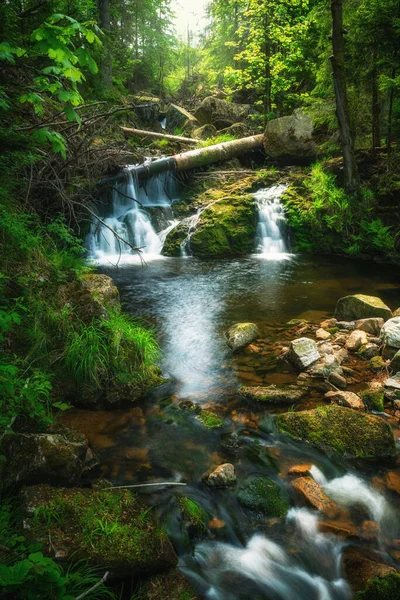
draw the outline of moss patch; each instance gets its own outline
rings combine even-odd
[[[384,411],[384,391],[369,389],[364,391],[360,394],[369,411],[382,412]],[[380,358],[379,356],[374,358]]]
[[[289,505],[287,499],[283,497],[282,492],[278,484],[267,477],[255,475],[247,477],[241,485],[238,494],[238,501],[245,507],[262,512],[268,516],[273,517],[284,517],[288,511]]]
[[[400,574],[396,573],[390,573],[383,577],[377,577],[368,581],[365,590],[357,592],[354,597],[354,600],[394,600],[400,597]]]
[[[189,526],[199,535],[206,531],[206,524],[208,520],[208,516],[205,510],[197,503],[191,499],[187,497],[181,497],[178,501],[182,516],[184,520],[188,522]]]
[[[177,257],[181,255],[181,245],[186,238],[188,234],[188,226],[187,222],[182,222],[169,233],[166,238],[164,245],[162,249],[162,254],[166,256]]]
[[[205,410],[201,410],[200,414],[199,412],[198,418],[202,423],[203,425],[209,429],[212,429],[222,427],[223,423],[223,421],[215,414],[211,412]]]
[[[178,560],[166,535],[156,526],[148,509],[136,495],[126,490],[99,490],[52,488],[48,486],[38,486],[33,488],[25,488],[24,494],[27,511],[31,513],[34,507],[33,517],[29,519],[30,530],[35,540],[41,542],[48,548],[48,538],[52,540],[50,553],[62,552],[65,557],[85,558],[93,565],[107,566],[118,574],[149,573],[175,565]]]
[[[322,450],[342,458],[362,458],[367,459],[392,458],[396,456],[395,444],[392,430],[389,424],[378,417],[359,414],[350,409],[336,406],[328,406],[310,410],[278,415],[275,420],[278,430],[282,433],[289,435],[294,438],[313,444]]]

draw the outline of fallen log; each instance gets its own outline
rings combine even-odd
[[[196,144],[200,142],[198,139],[190,138],[168,134],[130,128],[125,127],[121,126],[122,130],[126,136],[132,136],[145,137],[157,139],[164,139],[175,142],[180,142]]]

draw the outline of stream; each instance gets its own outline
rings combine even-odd
[[[108,248],[92,230],[92,254],[101,258],[99,270],[113,278],[125,309],[155,329],[162,350],[161,368],[169,381],[130,410],[96,412],[74,409],[65,416],[67,421],[84,432],[102,461],[104,476],[118,485],[159,481],[186,482],[186,487],[149,488],[144,494],[166,528],[179,556],[179,566],[201,596],[215,600],[344,600],[352,598],[352,590],[343,575],[342,555],[348,540],[319,531],[319,522],[328,518],[298,504],[290,484],[289,469],[297,464],[312,463],[311,475],[341,509],[341,524],[357,532],[350,543],[373,550],[382,562],[400,566],[400,528],[395,513],[400,507],[400,496],[386,485],[388,472],[399,478],[400,466],[334,460],[311,446],[289,440],[273,431],[272,410],[238,396],[239,385],[294,383],[298,374],[284,362],[277,359],[283,347],[296,336],[295,329],[286,325],[292,319],[304,319],[316,323],[333,314],[337,299],[348,294],[365,293],[381,297],[393,309],[400,306],[400,288],[397,273],[390,267],[341,258],[292,256],[288,251],[288,241],[283,234],[284,214],[275,192],[264,190],[255,194],[256,202],[261,203],[256,254],[240,259],[199,260],[193,257],[164,258],[158,254],[162,245],[153,236],[146,211],[118,199],[118,212],[108,216],[133,243],[137,234],[150,240],[146,267],[128,253],[117,267],[110,265],[119,251],[110,239]],[[213,490],[201,483],[202,474],[226,461],[234,463],[238,484],[250,475],[266,475],[279,484],[291,505],[286,518],[268,518],[243,507],[237,500],[237,487]],[[255,322],[262,335],[251,348],[233,355],[225,343],[224,332],[236,322]],[[201,505],[209,517],[206,529],[201,534],[182,528],[176,498],[187,496]],[[192,405],[217,413],[224,425],[217,429],[205,429]],[[323,404],[322,396],[312,394],[295,410]],[[173,221],[173,215],[167,214],[166,220],[158,229],[158,237]],[[372,536],[367,524],[372,522],[380,526]],[[400,436],[394,419],[386,415],[395,428],[396,439]],[[135,193],[133,179],[129,180],[131,194]]]

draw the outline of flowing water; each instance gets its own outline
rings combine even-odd
[[[163,356],[161,367],[170,380],[132,410],[107,412],[72,410],[64,418],[86,433],[104,465],[104,475],[117,484],[167,481],[186,482],[186,488],[160,487],[148,490],[148,501],[155,506],[180,557],[180,567],[202,597],[218,600],[349,600],[353,594],[343,575],[343,551],[349,541],[320,531],[319,523],[328,519],[316,511],[300,507],[290,485],[289,469],[295,464],[312,463],[311,475],[341,510],[340,525],[352,531],[352,544],[375,550],[380,561],[399,566],[400,529],[396,515],[400,497],[387,482],[400,481],[399,465],[359,464],[334,460],[312,447],[277,435],[272,425],[273,410],[242,399],[237,392],[239,385],[294,383],[297,373],[276,357],[298,330],[285,324],[293,317],[318,322],[332,313],[337,299],[347,294],[366,293],[379,296],[393,308],[400,306],[400,284],[394,268],[344,259],[290,256],[285,238],[284,213],[278,199],[283,190],[275,187],[254,195],[259,208],[258,253],[241,259],[205,260],[160,257],[154,254],[162,243],[148,212],[116,195],[109,219],[116,219],[123,232],[138,245],[140,236],[150,236],[146,254],[153,257],[144,268],[139,263],[125,264],[120,268],[106,267],[108,260],[119,252],[110,239],[106,247],[99,236],[91,251],[103,262],[102,271],[114,279],[126,309],[156,329]],[[278,483],[291,506],[285,519],[269,519],[238,504],[237,488],[211,490],[201,483],[203,473],[223,462],[234,462],[239,485],[249,475],[266,475]],[[257,322],[262,338],[244,352],[232,354],[225,344],[224,333],[233,322]],[[208,515],[207,530],[200,534],[183,527],[176,499],[183,494],[201,505]],[[193,405],[215,412],[224,423],[220,429],[208,430],[200,423]],[[322,403],[322,397],[313,393],[299,409]],[[171,212],[166,223],[159,224],[158,231],[174,225]],[[128,178],[131,194],[138,194],[134,181]],[[150,225],[160,244],[153,242]],[[377,528],[371,536],[371,524]]]

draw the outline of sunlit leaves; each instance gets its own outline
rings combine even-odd
[[[52,149],[55,153],[59,153],[65,160],[66,156],[66,144],[65,140],[63,136],[57,132],[51,131],[45,128],[42,128],[35,131],[32,135],[33,140],[38,143],[43,144],[47,142],[51,144]]]

